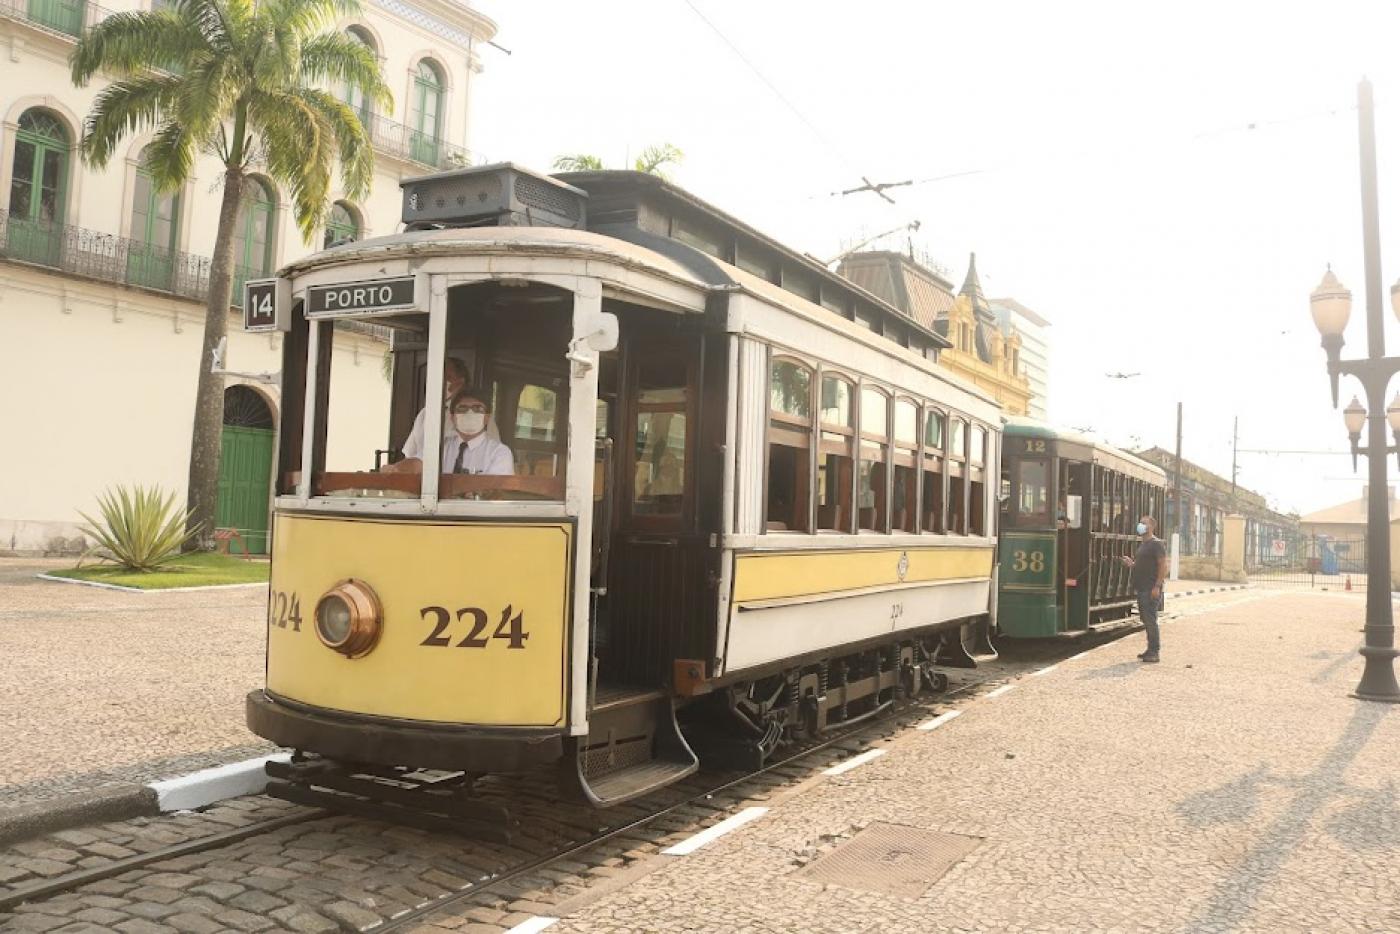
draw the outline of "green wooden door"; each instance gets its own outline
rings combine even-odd
[[[35,23],[75,37],[81,34],[84,19],[85,3],[81,0],[27,0],[28,17]]]
[[[439,165],[439,133],[443,92],[442,80],[432,65],[425,61],[419,63],[410,104],[410,158],[421,163],[434,166]]]
[[[271,429],[239,427],[225,424],[222,431],[220,472],[216,519],[217,527],[236,529],[242,537],[249,554],[265,554],[267,550],[270,480],[275,432]],[[237,543],[232,543],[231,550],[237,550]]]

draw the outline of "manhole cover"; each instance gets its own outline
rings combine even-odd
[[[812,881],[911,898],[921,896],[950,869],[979,846],[982,838],[930,831],[894,824],[876,822],[798,872],[798,876]]]

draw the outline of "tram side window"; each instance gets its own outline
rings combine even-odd
[[[898,399],[895,406],[894,423],[894,479],[891,509],[892,526],[894,530],[912,533],[917,531],[917,515],[919,440],[919,409],[912,400]]]
[[[687,404],[686,369],[681,361],[663,357],[643,361],[639,366],[635,447],[636,465],[634,476],[632,513],[639,516],[678,517],[682,515],[687,454]]]
[[[1016,462],[1016,511],[1017,525],[1022,527],[1045,528],[1051,525],[1051,498],[1049,461],[1038,458],[1025,458]]]
[[[982,426],[975,425],[971,428],[969,441],[970,481],[969,506],[969,530],[972,535],[982,536],[986,535],[986,507],[985,500],[986,478],[986,452],[987,432]]]
[[[949,533],[960,535],[968,535],[966,482],[967,466],[967,450],[968,424],[964,418],[950,418],[949,494],[948,498],[949,508]]]
[[[812,419],[811,405],[812,375],[810,370],[791,360],[773,360],[770,373],[770,416],[768,436],[768,459],[766,525],[769,531],[810,531],[810,454]]]
[[[556,388],[528,383],[515,392],[515,404],[513,442],[517,475],[554,477],[563,474],[563,452],[559,444],[559,400]]]
[[[923,462],[923,506],[924,514],[922,528],[926,531],[942,534],[946,530],[944,503],[944,477],[946,433],[946,415],[942,412],[931,408],[925,411]]]
[[[861,442],[857,494],[859,530],[886,532],[887,511],[886,492],[888,450],[888,427],[889,398],[880,390],[864,386],[861,393],[860,424]]]
[[[853,523],[852,504],[854,449],[852,384],[836,376],[823,376],[821,384],[820,426],[818,456],[817,523],[820,530],[851,532]]]

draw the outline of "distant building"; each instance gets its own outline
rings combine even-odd
[[[1169,540],[1174,532],[1182,533],[1181,553],[1185,555],[1220,555],[1225,516],[1234,513],[1245,517],[1245,562],[1247,567],[1257,566],[1262,556],[1266,556],[1275,540],[1295,537],[1299,528],[1299,517],[1270,510],[1263,496],[1242,487],[1233,488],[1230,480],[1207,470],[1183,458],[1181,483],[1183,507],[1179,512],[1175,502],[1175,481],[1176,459],[1174,453],[1156,446],[1133,454],[1167,471],[1166,515],[1159,530],[1162,538]]]
[[[973,253],[963,285],[955,297],[949,280],[905,254],[894,251],[865,251],[851,254],[842,260],[838,273],[904,312],[913,320],[948,339],[952,346],[938,352],[937,361],[954,373],[990,393],[1010,415],[1027,415],[1031,390],[1021,367],[1022,337],[1017,333],[1005,334],[982,291]]]
[[[1047,421],[1050,354],[1049,321],[1012,298],[991,299],[989,304],[1005,337],[1010,338],[1014,333],[1021,338],[1020,367],[1027,379],[1031,392],[1028,415]]]
[[[1335,539],[1348,539],[1363,538],[1367,532],[1368,486],[1363,486],[1360,498],[1310,513],[1301,517],[1299,521],[1300,530],[1311,536],[1323,536]],[[1393,520],[1400,518],[1400,507],[1394,487],[1389,487],[1388,515]]]

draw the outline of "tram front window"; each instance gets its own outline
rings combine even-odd
[[[1049,463],[1042,459],[1021,459],[1016,466],[1016,514],[1017,526],[1047,528],[1051,523],[1051,493],[1049,481]]]
[[[418,498],[424,471],[437,471],[439,500],[563,500],[567,459],[568,371],[571,301],[567,293],[546,287],[512,288],[468,286],[450,289],[440,394],[429,399],[428,315],[408,314],[321,323],[323,337],[334,335],[330,353],[321,350],[321,367],[330,366],[323,453],[313,480],[313,495],[340,497]],[[434,421],[441,427],[436,442],[428,436]]]

